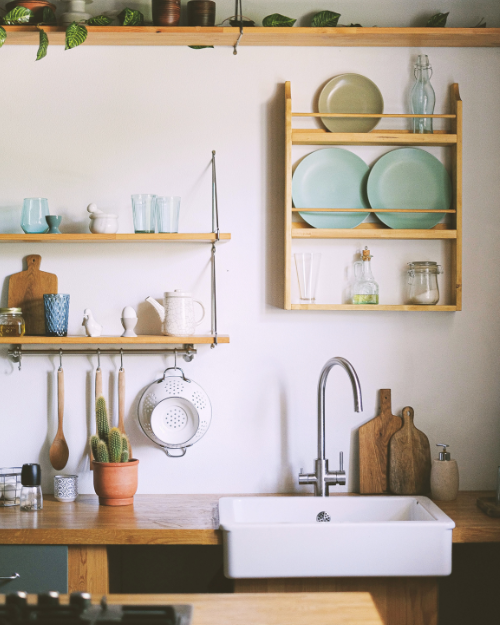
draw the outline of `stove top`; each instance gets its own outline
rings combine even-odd
[[[165,605],[161,606],[151,605],[108,605],[106,597],[102,599],[99,605],[92,605],[90,595],[86,593],[71,593],[69,604],[60,604],[58,592],[52,592],[39,594],[36,604],[28,603],[27,592],[19,592],[6,595],[4,604],[0,605],[0,625],[33,625],[37,624],[50,625],[115,625],[120,622],[129,625],[190,625],[192,616],[192,605]]]

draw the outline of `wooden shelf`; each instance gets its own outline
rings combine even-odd
[[[135,337],[107,336],[95,337],[78,336],[56,337],[33,336],[13,337],[0,337],[0,344],[31,345],[111,345],[117,344],[122,345],[154,345],[189,344],[214,344],[214,335],[198,335],[183,337],[176,337],[160,335],[142,335]],[[230,343],[229,335],[218,335],[218,343]]]
[[[313,28],[309,27],[275,28],[254,27],[245,29],[239,46],[338,46],[361,47],[500,47],[500,28],[379,28],[375,27],[355,28]],[[158,27],[154,26],[134,27],[125,27],[113,26],[105,27],[87,26],[88,36],[84,45],[178,46],[197,45],[234,46],[240,33],[239,28],[225,27]],[[39,45],[39,35],[36,26],[3,26],[7,32],[7,45]],[[44,30],[48,34],[50,45],[65,45],[65,28],[58,26],[44,26]]]
[[[332,304],[291,304],[291,310],[333,310],[338,311],[342,310],[347,311],[391,311],[414,312],[453,312],[458,310],[456,306],[446,306],[442,305],[428,306],[424,305],[420,306],[416,305],[370,305]]]
[[[401,229],[379,228],[363,228],[359,227],[351,229],[327,229],[307,227],[302,227],[294,223],[291,232],[292,239],[365,239],[420,240],[457,240],[457,231],[452,229]]]
[[[366,133],[334,133],[321,129],[294,129],[292,132],[292,145],[367,145],[380,146],[384,145],[401,146],[437,146],[446,147],[457,143],[457,134],[438,132],[430,134],[418,134],[393,130],[382,131],[376,130]]]
[[[99,234],[83,233],[69,234],[63,233],[61,234],[0,234],[0,242],[90,242],[108,242],[112,241],[131,242],[142,242],[146,241],[150,242],[173,241],[181,242],[198,241],[209,242],[217,240],[215,233],[170,233],[148,234],[136,234],[132,233],[122,234]],[[228,233],[220,233],[220,240],[230,240],[232,235]]]

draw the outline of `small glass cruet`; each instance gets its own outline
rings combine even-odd
[[[427,55],[419,55],[414,68],[414,74],[416,81],[412,89],[410,98],[411,112],[414,114],[433,114],[435,105],[435,93],[430,81],[432,74],[432,69]],[[433,133],[433,118],[413,118],[413,133]]]
[[[357,305],[372,304],[379,304],[379,287],[373,276],[371,266],[371,257],[370,251],[366,246],[362,251],[362,261],[357,261],[354,265],[354,272],[355,280],[352,292],[352,302]]]

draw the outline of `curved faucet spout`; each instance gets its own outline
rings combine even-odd
[[[318,458],[322,460],[325,459],[325,397],[326,383],[331,369],[337,365],[343,368],[347,373],[351,382],[354,400],[354,410],[361,413],[363,409],[362,402],[362,396],[360,383],[356,371],[349,361],[341,357],[333,357],[324,366],[321,372],[318,387]]]

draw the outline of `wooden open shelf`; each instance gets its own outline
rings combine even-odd
[[[60,234],[0,234],[0,242],[90,242],[98,242],[121,241],[121,242],[142,241],[156,242],[161,241],[176,241],[183,242],[195,241],[212,242],[216,240],[216,235],[213,233],[170,233],[148,234],[94,234],[88,233],[67,234],[64,233]],[[220,240],[230,240],[232,235],[228,233],[220,233]]]
[[[344,117],[359,118],[368,117],[409,119],[420,115],[402,114],[342,114],[298,113],[292,111],[291,85],[288,81],[285,85],[285,250],[284,308],[288,310],[401,311],[405,312],[424,311],[428,312],[435,311],[443,312],[460,311],[462,306],[462,105],[457,84],[452,85],[451,92],[452,110],[450,114],[436,114],[431,117],[449,120],[449,130],[440,130],[430,134],[422,135],[400,130],[376,130],[366,133],[331,133],[322,129],[296,129],[292,127],[293,118]],[[294,145],[338,145],[444,146],[451,149],[453,201],[450,209],[442,212],[449,213],[450,224],[439,224],[431,229],[391,229],[381,223],[363,223],[353,229],[328,229],[314,228],[302,221],[293,221],[293,215],[301,211],[310,212],[336,212],[379,212],[375,209],[351,209],[346,208],[332,209],[317,208],[295,209],[292,202],[292,186],[293,170],[292,149]],[[424,306],[402,305],[303,304],[292,304],[291,297],[292,263],[292,244],[294,239],[345,239],[428,240],[448,240],[451,247],[451,305]],[[384,209],[384,212],[413,212],[407,208]]]
[[[432,306],[422,305],[363,305],[341,304],[336,305],[330,304],[291,304],[291,310],[327,310],[360,311],[391,311],[414,312],[453,312],[458,310],[456,306],[436,305]]]
[[[106,336],[96,337],[78,336],[56,337],[34,336],[12,337],[0,337],[0,344],[33,345],[111,345],[117,344],[124,345],[149,345],[194,344],[214,344],[214,335],[196,335],[184,337],[176,337],[160,335],[141,335],[136,337]],[[217,338],[218,343],[229,343],[229,335],[218,335]]]
[[[239,46],[308,46],[397,47],[500,47],[500,28],[384,28],[380,27],[348,28],[344,27],[326,28],[297,27],[289,28],[274,28],[255,27],[244,29],[244,33],[240,41]],[[109,26],[105,27],[87,26],[88,36],[84,45],[178,46],[197,45],[234,46],[240,33],[239,28],[225,27],[170,27],[154,26],[132,27]],[[3,26],[7,32],[7,45],[39,45],[39,35],[36,26]],[[44,26],[44,30],[48,34],[50,45],[65,45],[65,29],[59,26]]]

